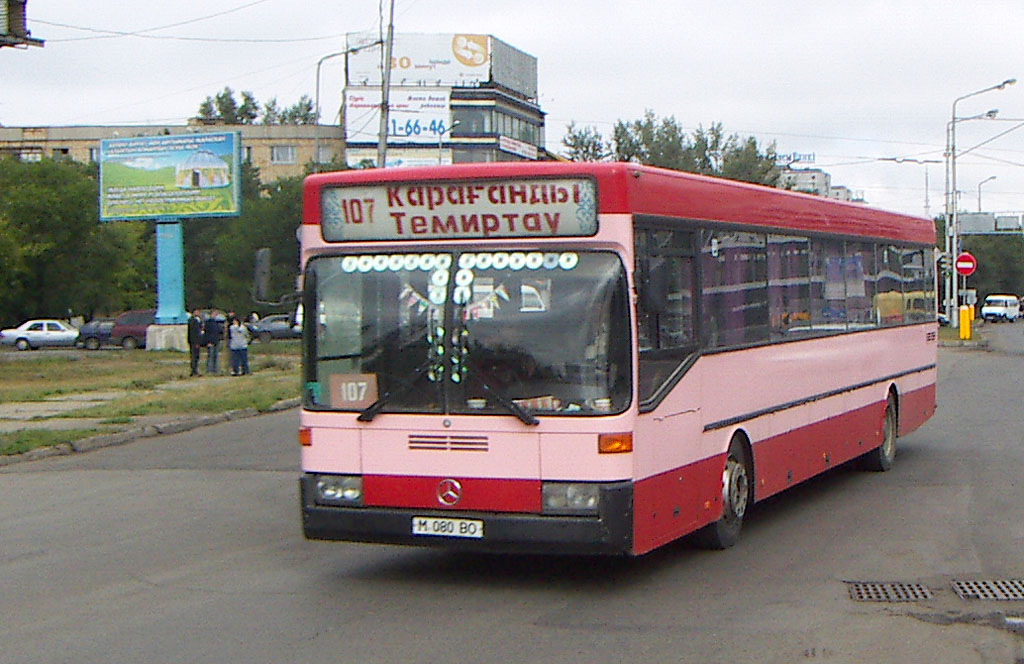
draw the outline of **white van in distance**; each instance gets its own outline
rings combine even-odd
[[[986,297],[981,308],[981,316],[984,320],[993,322],[1001,320],[1009,322],[1015,321],[1020,314],[1020,301],[1015,295],[994,294]]]

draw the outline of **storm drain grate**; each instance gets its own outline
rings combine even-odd
[[[896,602],[909,602],[932,598],[932,592],[924,585],[915,583],[851,582],[846,582],[849,590],[850,598],[855,601]]]
[[[953,588],[961,599],[1006,600],[1024,600],[1024,579],[1012,579],[1006,580],[960,581],[953,581]]]

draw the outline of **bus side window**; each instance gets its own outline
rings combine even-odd
[[[693,286],[694,282],[693,233],[673,230],[637,229],[635,238],[636,252],[635,280],[638,291],[637,318],[640,356],[638,383],[641,403],[650,398],[696,346],[693,310]]]

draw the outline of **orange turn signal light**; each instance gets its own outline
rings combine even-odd
[[[633,452],[633,439],[631,431],[625,433],[618,433],[600,434],[598,441],[598,452],[602,454]]]
[[[298,440],[301,446],[312,446],[312,432],[310,428],[300,428],[298,431]]]

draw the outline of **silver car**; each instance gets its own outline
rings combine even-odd
[[[4,345],[12,345],[21,350],[35,349],[47,346],[61,346],[74,347],[79,333],[77,329],[67,323],[57,320],[29,320],[18,327],[0,331],[0,342]]]

